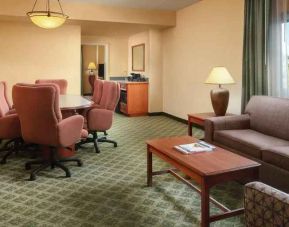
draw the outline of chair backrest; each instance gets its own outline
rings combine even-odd
[[[92,99],[94,102],[95,103],[99,105],[100,103],[100,102],[102,95],[103,91],[103,87],[104,81],[102,80],[96,79],[94,83],[94,90]]]
[[[95,85],[93,97],[93,101],[97,104],[98,104],[100,108],[106,109],[109,110],[114,111],[118,103],[120,96],[120,84],[116,82],[112,81],[98,80],[96,80]]]
[[[10,109],[11,107],[7,97],[7,87],[6,82],[2,81],[0,81],[0,117],[4,117]]]
[[[61,112],[59,106],[59,88],[54,84],[37,84],[33,85],[27,84],[16,84],[13,88],[12,97],[13,95],[13,101],[20,120],[21,128],[23,139],[27,142],[39,144],[44,145],[57,145],[58,140],[57,129],[59,121],[61,121],[62,117]]]
[[[63,79],[40,79],[35,81],[35,84],[43,84],[52,83],[58,85],[60,90],[60,94],[62,95],[66,94],[67,90],[68,83],[67,80]]]
[[[245,113],[249,114],[250,118],[250,128],[263,133],[269,135],[287,140],[289,140],[289,99],[272,97],[266,96],[253,96],[250,100],[246,107]]]

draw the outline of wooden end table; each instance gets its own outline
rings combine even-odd
[[[210,152],[204,152],[187,155],[179,152],[173,148],[176,145],[192,143],[198,140],[189,136],[185,136],[181,137],[177,137],[148,140],[147,143],[147,186],[152,187],[152,176],[168,173],[171,174],[186,184],[201,195],[201,227],[208,227],[210,223],[223,219],[242,214],[244,212],[244,208],[233,210],[231,210],[211,197],[210,196],[210,188],[217,184],[223,183],[228,181],[246,179],[251,179],[253,180],[258,178],[258,171],[260,164],[254,161],[218,147]],[[154,154],[166,162],[172,165],[174,168],[153,172],[152,159],[152,154]],[[210,201],[214,204],[225,213],[210,216]],[[179,175],[177,171],[181,171],[200,185],[200,189],[194,185],[188,180]]]
[[[197,125],[202,128],[204,128],[204,124],[205,120],[212,117],[216,117],[215,113],[211,112],[207,112],[209,113],[198,113],[188,114],[188,135],[191,136],[192,136],[192,129],[193,125]],[[227,113],[226,116],[233,116],[234,114]]]

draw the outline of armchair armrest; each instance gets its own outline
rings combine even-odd
[[[258,222],[258,226],[284,226],[288,224],[289,214],[288,212],[289,208],[289,195],[263,183],[259,182],[253,182],[245,185],[245,198],[244,202],[245,208],[245,214],[246,226],[255,226]]]
[[[221,130],[228,130],[245,129],[249,129],[250,127],[250,119],[249,115],[245,114],[243,115],[228,116],[220,117],[216,117],[210,118],[205,120],[205,141],[209,142],[213,142],[213,139],[214,131]]]
[[[58,140],[61,146],[66,147],[70,146],[77,142],[81,137],[82,127],[83,129],[84,118],[80,115],[75,115],[62,120],[58,125]]]
[[[19,118],[17,114],[11,114],[0,118],[0,138],[3,139],[12,139],[16,138],[21,137],[21,129],[20,122]]]
[[[16,109],[14,108],[10,109],[6,114],[6,115],[17,114]]]

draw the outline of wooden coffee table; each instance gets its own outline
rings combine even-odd
[[[258,169],[261,164],[218,147],[211,152],[205,152],[186,155],[176,151],[173,147],[176,145],[191,143],[198,141],[194,138],[189,136],[183,136],[181,137],[176,137],[156,139],[147,141],[147,184],[150,188],[152,185],[152,177],[155,175],[159,175],[167,173],[171,174],[183,182],[196,191],[201,194],[201,227],[207,227],[212,222],[238,215],[244,212],[243,208],[231,210],[211,197],[209,196],[210,188],[214,185],[228,181],[243,179],[251,179],[253,180],[258,178]],[[166,162],[172,165],[174,168],[153,172],[152,161],[152,154],[154,154]],[[209,207],[210,201],[224,212],[221,214],[210,216]],[[200,189],[184,178],[176,172],[181,171],[200,185]]]

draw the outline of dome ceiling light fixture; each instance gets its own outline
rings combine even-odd
[[[64,14],[60,1],[61,0],[57,0],[61,11],[60,12],[56,12],[50,11],[50,0],[47,0],[46,6],[46,10],[44,11],[35,11],[35,8],[37,4],[38,0],[35,0],[32,11],[27,13],[27,15],[33,23],[39,27],[46,29],[52,29],[57,28],[64,24],[68,16]]]

